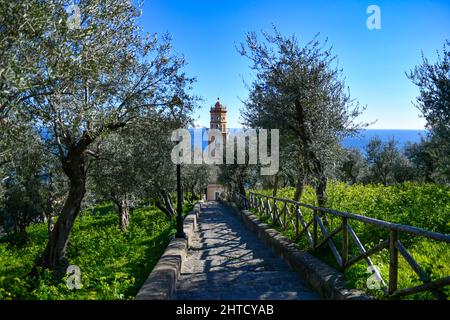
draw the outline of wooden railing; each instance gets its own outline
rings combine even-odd
[[[295,231],[295,240],[298,241],[302,236],[306,237],[309,248],[315,251],[327,244],[342,271],[364,259],[381,284],[386,295],[393,297],[399,297],[429,290],[437,299],[446,299],[446,295],[442,290],[444,286],[450,285],[450,276],[431,281],[424,271],[411,255],[399,239],[399,233],[405,233],[423,237],[443,242],[450,243],[450,235],[443,234],[405,225],[388,222],[356,214],[338,211],[326,208],[318,207],[295,201],[250,192],[247,197],[237,193],[232,195],[234,202],[243,209],[254,209],[263,218],[267,218],[272,223],[285,230],[291,225]],[[352,220],[385,229],[389,232],[388,238],[370,249],[366,249],[350,224]],[[398,290],[398,264],[399,252],[418,276],[423,284],[417,286]],[[389,281],[386,285],[379,271],[374,265],[370,256],[384,249],[389,250]],[[353,256],[349,256],[349,249],[350,239],[355,243],[359,253]],[[342,232],[342,241],[340,253],[333,241],[334,237]],[[328,218],[338,218],[341,222],[332,230],[327,230],[331,225]],[[301,212],[304,207],[311,210],[310,220]]]

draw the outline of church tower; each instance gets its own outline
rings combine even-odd
[[[227,121],[226,116],[227,112],[227,108],[221,103],[219,97],[214,106],[210,108],[210,129],[220,130],[222,134],[223,138],[223,142],[225,142],[227,135]],[[218,182],[218,178],[220,171],[219,166],[215,165],[211,167],[210,182],[207,187],[206,194],[207,200],[219,200],[219,198],[225,191],[225,187]]]
[[[221,130],[221,131],[225,136],[227,132],[226,122],[227,123],[226,119],[227,109],[220,101],[218,97],[216,104],[210,110],[210,128],[212,129],[216,129]]]

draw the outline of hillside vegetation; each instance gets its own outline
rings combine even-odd
[[[386,187],[382,185],[373,184],[365,185],[359,184],[351,185],[341,182],[335,181],[330,183],[327,193],[327,207],[337,210],[359,214],[387,221],[414,226],[437,232],[450,234],[450,187],[431,184],[401,183]],[[448,244],[411,235],[401,232],[400,238],[412,256],[432,279],[441,278],[450,274],[450,252]],[[350,221],[351,226],[367,249],[389,238],[388,231],[384,229],[354,221]],[[382,292],[378,290],[367,290],[366,280],[369,276],[366,263],[362,261],[346,270],[349,286],[365,290],[378,297],[382,297]],[[417,276],[404,259],[399,255],[399,288],[405,288],[421,284]],[[384,280],[388,281],[389,269],[389,256],[386,249],[371,257],[374,263],[380,270]],[[333,257],[327,247],[323,247],[316,255],[332,266],[337,267]],[[315,195],[312,187],[306,187],[302,202],[315,205]],[[277,198],[292,199],[296,188],[283,188],[278,191]],[[407,298],[423,299],[432,298],[430,293],[420,293]],[[327,216],[330,223],[329,231],[339,224],[341,220]],[[283,232],[292,239],[296,236],[294,229],[291,225]],[[313,214],[307,209],[302,209],[302,214],[306,216],[308,222]],[[339,235],[334,238],[334,242],[339,250],[342,241]],[[272,190],[256,190],[257,193],[272,195]],[[306,241],[304,237],[297,242],[306,249]],[[350,239],[351,247],[351,253],[357,253],[357,249]],[[450,290],[446,289],[447,296]]]
[[[133,299],[142,284],[159,259],[171,237],[175,232],[175,226],[174,219],[168,219],[164,213],[153,207],[139,208],[134,211],[127,231],[121,231],[118,222],[119,216],[110,204],[104,204],[83,212],[77,219],[71,236],[67,254],[70,264],[80,267],[82,288],[78,290],[69,290],[66,285],[67,276],[60,281],[54,280],[50,270],[40,270],[39,275],[34,278],[28,275],[32,268],[35,259],[42,252],[47,240],[47,225],[43,223],[33,224],[26,230],[29,235],[29,241],[23,245],[16,244],[14,236],[0,238],[0,299],[75,299]]]

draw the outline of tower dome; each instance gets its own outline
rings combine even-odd
[[[214,106],[210,110],[210,128],[213,129],[218,129],[225,133],[227,132],[226,121],[226,115],[227,111],[225,106],[221,103],[219,98],[218,97],[217,101]]]
[[[220,98],[217,98],[217,101],[212,109],[211,107],[211,110],[217,110],[217,112],[224,111],[222,112],[226,112],[226,106],[221,103]]]

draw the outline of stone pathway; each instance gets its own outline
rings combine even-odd
[[[295,272],[292,272],[284,261],[278,257],[258,239],[256,235],[247,229],[233,213],[217,202],[210,202],[202,207],[198,223],[199,227],[181,271],[181,275],[177,283],[174,299],[193,299],[222,300],[247,299],[251,300],[268,299],[282,300],[287,299],[321,299],[318,295],[306,289]]]

